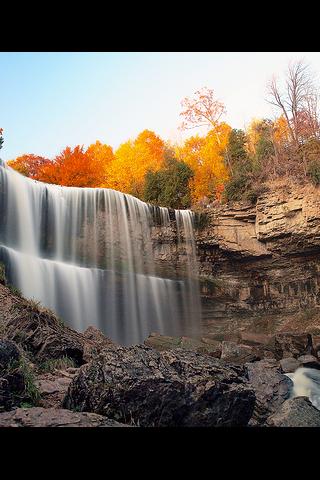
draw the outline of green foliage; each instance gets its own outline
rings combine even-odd
[[[20,362],[19,369],[22,374],[23,374],[25,383],[25,392],[28,399],[29,397],[31,404],[36,405],[37,404],[40,398],[40,393],[38,388],[35,383],[35,377],[33,372],[29,365],[23,357]]]
[[[307,173],[312,183],[316,186],[320,185],[320,159],[315,159],[310,162],[307,171]]]
[[[228,182],[226,183],[224,193],[224,198],[228,201],[239,201],[243,198],[245,193],[248,186],[249,181],[247,175],[239,173],[230,178]]]
[[[7,286],[11,292],[12,294],[17,296],[22,297],[22,294],[20,290],[14,286],[10,284],[7,285]]]
[[[189,180],[193,177],[193,173],[190,167],[183,162],[177,160],[168,154],[164,167],[160,170],[156,172],[147,172],[145,180],[144,196],[143,194],[144,201],[159,205],[177,209],[182,209],[190,207],[191,203],[191,194],[189,186]]]
[[[53,370],[62,370],[70,367],[74,368],[77,366],[74,360],[66,356],[56,359],[50,359],[45,361],[39,366],[39,370],[44,373],[51,373],[55,371]]]
[[[5,284],[6,280],[5,272],[5,268],[4,264],[0,263],[0,283],[1,283]]]
[[[258,161],[262,161],[270,157],[274,154],[274,147],[271,138],[265,137],[261,137],[258,141],[256,145],[256,157]]]
[[[230,133],[227,149],[228,158],[232,167],[236,167],[237,165],[242,164],[247,161],[248,155],[245,147],[247,140],[246,135],[244,131],[240,129],[233,129]]]

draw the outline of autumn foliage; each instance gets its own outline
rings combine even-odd
[[[320,125],[318,121],[318,93],[302,61],[289,66],[286,83],[282,88],[274,78],[269,85],[270,103],[277,108],[277,115],[272,118],[253,119],[245,130],[235,129],[222,120],[226,110],[225,105],[215,97],[215,91],[205,87],[195,92],[193,96],[184,98],[181,103],[182,131],[197,128],[203,132],[185,138],[184,142],[174,145],[164,141],[153,131],[146,129],[134,139],[130,139],[122,144],[114,152],[111,146],[97,141],[85,149],[84,146],[67,147],[53,159],[31,154],[23,155],[7,163],[13,168],[32,179],[66,186],[111,188],[134,195],[144,200],[176,208],[185,208],[198,203],[205,203],[215,200],[242,200],[255,201],[265,182],[273,178],[290,176],[297,181],[311,181],[316,185],[320,184]],[[0,129],[0,148],[2,143],[2,129]]]

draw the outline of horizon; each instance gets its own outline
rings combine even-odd
[[[2,104],[0,118],[0,126],[4,131],[4,143],[0,154],[5,162],[27,153],[53,158],[67,146],[83,145],[87,147],[98,140],[111,146],[114,151],[123,143],[134,138],[145,129],[151,130],[165,140],[180,143],[186,138],[201,131],[196,129],[182,133],[178,129],[180,122],[181,100],[205,86],[214,90],[216,98],[226,104],[227,114],[221,119],[233,127],[244,129],[253,118],[274,118],[273,110],[266,100],[266,82],[274,75],[281,77],[290,61],[304,58],[314,72],[320,73],[320,54],[316,52],[102,52],[41,52],[37,53],[25,52],[9,53],[1,52],[0,56]]]

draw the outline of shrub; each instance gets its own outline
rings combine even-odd
[[[191,194],[189,186],[189,180],[193,177],[193,173],[189,166],[183,162],[173,158],[169,158],[162,169],[156,172],[147,172],[145,180],[144,195],[143,194],[144,201],[166,207],[177,209],[189,208],[191,204]]]
[[[314,160],[312,160],[309,164],[307,171],[307,173],[312,183],[316,186],[320,185],[320,160],[318,159]]]

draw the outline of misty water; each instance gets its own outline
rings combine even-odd
[[[65,187],[46,184],[26,178],[0,162],[0,260],[4,262],[8,281],[19,289],[25,297],[34,299],[53,311],[70,326],[79,331],[83,331],[90,325],[96,326],[115,341],[125,344],[141,343],[151,332],[173,335],[191,334],[200,331],[200,301],[194,233],[194,214],[188,210],[174,210],[180,247],[184,249],[187,258],[185,275],[166,276],[160,275],[156,268],[151,230],[157,224],[158,228],[166,228],[170,221],[168,209],[151,206],[134,197],[110,189]]]

